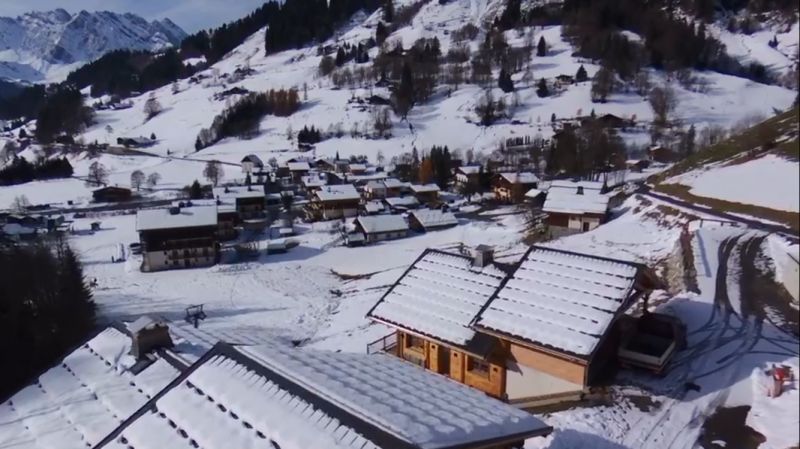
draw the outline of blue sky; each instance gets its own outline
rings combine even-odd
[[[265,0],[0,0],[0,16],[16,16],[32,10],[44,11],[61,7],[71,13],[77,12],[84,9],[88,11],[107,10],[118,12],[132,12],[148,19],[168,17],[189,33],[206,28],[215,27],[223,23],[240,18],[263,4]]]

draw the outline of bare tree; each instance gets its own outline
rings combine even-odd
[[[380,166],[383,166],[385,162],[386,159],[384,153],[383,154],[382,150],[378,150],[376,157],[377,164]]]
[[[25,195],[21,195],[15,197],[10,208],[14,211],[18,213],[26,213],[27,209],[31,204]]]
[[[107,183],[108,176],[108,172],[105,166],[99,162],[95,161],[90,165],[86,183],[91,186],[98,186],[103,185]]]
[[[19,147],[14,140],[7,140],[2,149],[0,149],[0,164],[5,163],[10,160],[16,155],[19,150]]]
[[[651,88],[651,84],[650,82],[649,75],[646,69],[642,69],[634,76],[634,84],[637,94],[643,97],[647,96]]]
[[[145,103],[144,108],[144,113],[146,117],[146,121],[150,120],[159,114],[163,111],[163,109],[160,103],[154,95],[151,95]]]
[[[224,170],[221,163],[217,160],[212,160],[207,162],[203,172],[203,176],[211,182],[215,187],[224,177]]]
[[[382,138],[387,136],[391,130],[393,125],[392,125],[389,108],[385,106],[384,108],[378,109],[373,110],[373,126],[375,130],[377,136]]]
[[[608,97],[613,91],[615,81],[613,72],[609,69],[602,66],[594,76],[591,88],[591,100],[594,102],[606,103]]]
[[[150,189],[152,189],[159,183],[161,179],[161,175],[156,172],[154,172],[149,175],[148,176],[146,181],[147,185]]]
[[[130,180],[132,189],[134,187],[138,192],[141,188],[141,187],[145,182],[145,174],[140,170],[136,170],[131,173]]]
[[[649,102],[654,114],[654,124],[660,126],[666,126],[668,122],[670,113],[677,107],[677,100],[674,92],[668,83],[662,86],[653,88],[650,92],[648,99]]]
[[[453,90],[458,90],[459,86],[464,83],[464,75],[465,69],[463,65],[458,63],[453,63],[448,65],[446,73],[446,82],[453,87]]]

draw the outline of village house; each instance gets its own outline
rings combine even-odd
[[[429,183],[431,184],[414,184],[410,185],[410,190],[419,202],[419,203],[429,205],[437,205],[439,202],[439,196],[440,190],[437,184]]]
[[[459,166],[455,171],[455,182],[456,186],[462,188],[469,184],[478,185],[480,181],[481,166],[477,165]]]
[[[139,235],[143,258],[141,269],[146,272],[183,268],[190,268],[210,266],[218,262],[219,247],[217,237],[218,225],[217,206],[197,206],[195,207],[171,207],[167,209],[146,209],[137,211],[136,228]]]
[[[97,189],[92,192],[93,201],[97,203],[125,202],[131,200],[133,196],[131,189],[114,186],[108,186]]]
[[[251,174],[255,172],[260,171],[264,169],[264,164],[258,156],[253,154],[249,154],[241,160],[241,164],[243,173],[247,174]]]
[[[379,214],[385,211],[385,206],[381,200],[367,200],[362,203],[362,210],[364,214],[369,215],[374,215]]]
[[[358,212],[361,196],[352,184],[343,184],[339,185],[328,185],[315,192],[307,205],[306,212],[309,218],[313,220],[329,220],[356,216]]]
[[[409,184],[401,181],[396,178],[385,178],[383,182],[385,189],[386,194],[384,195],[387,197],[393,197],[400,196],[405,193],[409,190]]]
[[[524,201],[529,205],[534,208],[540,209],[543,205],[546,197],[546,191],[536,188],[532,188],[525,193],[524,197]]]
[[[394,336],[371,346],[370,350],[383,350],[520,407],[526,407],[580,398],[588,387],[603,379],[620,346],[616,323],[628,308],[639,299],[646,299],[652,289],[663,287],[651,270],[638,264],[537,246],[531,248],[509,275],[505,267],[494,263],[490,247],[476,248],[473,257],[427,249],[397,281],[368,313],[367,317],[397,329]]]
[[[626,168],[633,172],[641,172],[646,169],[650,166],[650,161],[646,159],[630,159],[626,161]]]
[[[336,165],[332,159],[324,158],[317,158],[313,163],[314,167],[318,170],[323,172],[330,171],[336,171]]]
[[[217,221],[218,223],[217,236],[220,241],[228,241],[236,238],[239,234],[236,227],[240,222],[239,214],[236,209],[235,199],[230,197],[225,197],[217,199],[201,199],[182,201],[176,201],[171,205],[182,208],[200,206],[216,206],[217,210]]]
[[[409,227],[405,220],[400,215],[378,215],[374,216],[361,216],[356,218],[353,223],[355,231],[364,235],[366,243],[373,243],[381,241],[403,238],[408,236]]]
[[[289,172],[293,183],[297,184],[301,182],[302,177],[307,175],[311,169],[310,164],[306,161],[295,161],[291,162],[287,162],[286,166]]]
[[[567,234],[591,231],[607,220],[609,197],[603,193],[604,184],[599,182],[585,181],[556,180],[551,182],[542,210],[548,215],[546,222],[552,234]]]
[[[355,176],[363,175],[367,173],[367,165],[363,163],[350,163],[348,167],[348,172],[352,175],[357,175]]]
[[[458,221],[454,214],[450,212],[444,212],[439,209],[419,209],[409,213],[409,227],[413,230],[419,232],[425,232],[452,227],[458,225]]]
[[[307,196],[311,197],[317,191],[324,187],[327,183],[327,177],[325,174],[312,172],[307,175],[302,177],[300,184],[305,191]]]
[[[495,197],[498,201],[509,203],[518,203],[523,201],[527,192],[537,187],[540,179],[534,174],[529,172],[497,173],[492,180],[492,186]]]
[[[366,199],[381,199],[386,198],[387,194],[387,190],[384,182],[380,181],[369,181],[364,187],[364,195]]]
[[[505,449],[521,447],[527,439],[549,435],[553,429],[535,416],[394,357],[293,348],[276,341],[262,341],[244,332],[227,332],[223,341],[212,330],[193,328],[192,324],[142,317],[131,323],[115,322],[84,343],[0,406],[10,414],[0,430],[0,441],[29,443],[25,447],[44,447],[57,440],[52,447],[109,449],[123,447],[141,449],[169,449],[194,446],[208,449],[253,448],[354,449]],[[490,420],[480,413],[458,414],[452,410],[478,410],[491,416]],[[405,391],[401,396],[387,397],[386,391]],[[398,409],[410,420],[399,423]]]
[[[266,206],[265,195],[262,187],[257,185],[255,186],[228,186],[213,188],[213,194],[215,199],[220,200],[224,203],[233,203],[240,220],[247,220],[264,218]]]
[[[418,208],[420,204],[416,197],[409,195],[404,196],[396,197],[388,197],[383,200],[387,207],[394,213],[401,213],[410,210]]]
[[[676,152],[675,152],[670,149],[660,145],[650,147],[647,151],[649,160],[653,162],[666,164],[674,162],[678,160],[678,156]]]

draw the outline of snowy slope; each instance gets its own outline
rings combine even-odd
[[[390,96],[387,89],[367,85],[352,89],[336,89],[328,78],[318,77],[317,70],[320,59],[315,46],[266,56],[263,47],[265,30],[261,30],[212,67],[200,74],[206,78],[197,83],[181,81],[179,94],[172,94],[170,85],[153,92],[165,111],[148,122],[144,120],[143,106],[150,93],[134,98],[131,109],[98,111],[95,124],[83,133],[84,142],[115,142],[117,137],[158,136],[158,142],[149,151],[172,159],[103,157],[100,161],[110,169],[112,184],[128,185],[132,170],[158,171],[166,182],[177,188],[202,177],[202,160],[216,159],[237,164],[245,154],[256,153],[265,161],[273,157],[281,161],[298,155],[295,143],[287,139],[287,129],[298,130],[307,124],[326,131],[341,127],[345,136],[323,141],[317,145],[315,156],[366,154],[373,160],[380,150],[388,160],[415,147],[423,151],[434,145],[447,145],[452,150],[490,153],[509,137],[541,134],[545,139],[553,134],[550,117],[564,118],[588,114],[593,108],[597,114],[610,113],[637,120],[637,127],[622,134],[627,140],[641,144],[649,142],[647,128],[652,112],[646,100],[632,92],[614,94],[606,104],[590,103],[590,82],[573,85],[550,97],[538,98],[534,86],[523,85],[520,74],[514,75],[519,105],[510,119],[489,127],[476,126],[474,108],[484,89],[467,83],[448,95],[446,86],[441,86],[429,102],[414,107],[406,123],[393,116],[393,138],[381,140],[349,137],[351,128],[371,130],[371,110],[347,102],[353,97]],[[711,86],[705,93],[689,91],[673,83],[679,102],[675,117],[700,129],[709,125],[728,126],[754,114],[767,115],[775,108],[786,108],[795,96],[790,90],[711,72],[696,73]],[[261,134],[250,140],[226,139],[195,154],[194,143],[200,130],[210,125],[215,115],[224,110],[226,99],[214,99],[214,95],[235,86],[258,92],[273,88],[297,88],[301,91],[307,86],[308,98],[298,112],[289,118],[267,117],[261,123]],[[502,5],[501,0],[455,0],[442,5],[435,1],[426,4],[409,26],[398,29],[389,39],[401,39],[407,48],[419,37],[438,37],[444,54],[450,48],[450,33],[467,23],[479,23],[494,16]],[[561,38],[561,26],[535,28],[536,38],[545,37],[550,49],[547,56],[533,58],[534,77],[552,80],[559,74],[573,75],[582,63],[592,76],[598,66],[572,56],[573,48]],[[356,42],[374,35],[374,27],[380,16],[378,12],[370,16],[358,15],[329,42]],[[222,76],[246,65],[254,70],[254,74],[236,82],[226,83]],[[74,162],[77,175],[85,175],[92,160],[82,158]],[[231,165],[225,167],[226,179],[241,178],[241,170]],[[520,46],[524,39],[511,30],[506,36],[511,45]],[[494,88],[494,98],[504,97],[506,104],[514,104],[514,96]],[[655,71],[650,74],[654,82],[661,82],[663,75]],[[9,204],[6,194],[0,201],[0,208]],[[475,52],[482,36],[470,43]],[[201,162],[181,160],[186,155]]]
[[[57,82],[65,79],[70,71],[111,51],[119,49],[144,50],[159,50],[178,44],[187,35],[182,29],[168,19],[149,22],[138,16],[130,13],[122,14],[107,11],[70,13],[60,8],[52,11],[27,13],[16,18],[0,17],[0,77],[29,82]]]

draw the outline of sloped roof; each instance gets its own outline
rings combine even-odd
[[[438,185],[430,183],[431,184],[413,184],[410,186],[411,190],[415,193],[419,193],[440,192]]]
[[[181,208],[177,214],[171,214],[169,209],[151,209],[139,210],[137,213],[136,226],[136,231],[145,231],[152,230],[215,226],[217,225],[217,206],[194,206],[196,207]]]
[[[367,201],[364,205],[365,210],[370,213],[374,213],[379,212],[384,210],[384,206],[382,202],[379,200],[370,200],[372,201]]]
[[[249,162],[250,162],[257,166],[263,166],[263,162],[262,161],[257,155],[253,154],[247,154],[241,161],[242,163]]]
[[[19,449],[80,448],[94,446],[179,374],[178,370],[160,358],[135,376],[128,370],[136,361],[129,353],[131,339],[115,328],[107,328],[82,346],[64,358],[63,362],[42,374],[35,383],[22,389],[0,406],[0,447]]]
[[[581,254],[534,246],[523,258],[517,269],[475,320],[475,327],[508,335],[535,344],[548,346],[585,358],[590,356],[619,311],[627,306],[639,269],[638,265],[630,263]]]
[[[263,187],[258,185],[252,185],[251,187],[243,186],[237,186],[217,187],[213,189],[213,194],[215,198],[228,198],[232,199],[241,198],[259,198],[265,196]]]
[[[583,214],[605,214],[608,209],[609,197],[601,193],[602,183],[598,188],[597,183],[585,182],[573,182],[553,181],[548,191],[547,197],[543,206],[543,211],[550,213]],[[578,194],[579,187],[583,188],[583,194]]]
[[[301,178],[301,182],[306,188],[313,187],[321,187],[327,185],[327,180],[320,177],[319,175],[310,175],[304,176]]]
[[[536,198],[546,192],[542,190],[536,189],[535,188],[529,190],[525,193],[525,197],[530,198]]]
[[[481,166],[477,165],[470,165],[468,166],[462,166],[457,168],[458,171],[466,175],[478,174],[480,171]]]
[[[387,178],[383,180],[383,182],[386,188],[400,188],[408,186],[408,183],[403,182],[396,178]]]
[[[558,188],[577,189],[579,186],[584,188],[584,190],[595,190],[600,191],[603,187],[603,182],[579,180],[581,181],[565,180],[561,180],[553,180],[549,183],[551,188]]]
[[[343,184],[341,185],[331,185],[325,186],[315,193],[316,197],[321,201],[332,201],[355,200],[360,200],[361,196],[352,184]]]
[[[393,197],[385,198],[384,201],[391,207],[414,207],[419,206],[419,202],[416,197],[412,196],[406,196],[402,197]]]
[[[151,402],[152,406],[110,436],[103,448],[124,449],[132,446],[138,449],[187,448],[193,445],[207,449],[247,448],[316,449],[451,449],[465,443],[477,445],[484,441],[515,440],[549,433],[552,429],[533,416],[467,387],[390,356],[340,353],[297,349],[279,345],[233,347],[219,343],[207,359],[198,363],[188,375]]]
[[[428,249],[417,259],[367,315],[372,318],[421,334],[429,336],[437,340],[464,347],[475,336],[475,332],[470,326],[471,322],[501,284],[506,274],[493,265],[482,268],[475,268],[470,257]]]
[[[437,209],[423,209],[421,210],[416,210],[411,213],[422,226],[427,229],[457,225],[458,221],[454,214],[450,212],[443,212]]]
[[[304,162],[289,162],[288,161],[287,166],[290,171],[308,171],[310,170],[310,166],[308,162],[302,161]]]
[[[391,232],[409,230],[408,225],[401,215],[380,215],[378,216],[365,216],[357,217],[356,220],[367,234]]]
[[[501,173],[498,175],[510,183],[514,184],[518,183],[523,184],[533,184],[539,182],[539,178],[534,174],[530,172],[523,172],[517,173],[511,172],[513,173]]]

